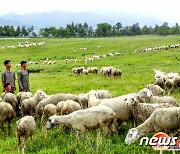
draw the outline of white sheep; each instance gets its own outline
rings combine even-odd
[[[34,96],[29,98],[22,101],[21,108],[22,116],[27,115],[31,115],[31,116],[35,115],[35,110],[38,103],[42,100],[47,97],[46,93],[41,90],[38,90],[34,95]]]
[[[180,89],[180,76],[177,76],[173,78],[174,87],[176,88],[179,87]]]
[[[77,100],[80,105],[82,109],[84,109],[88,108],[88,99],[87,94],[80,94],[77,96]]]
[[[41,119],[41,124],[45,123],[43,122],[46,121],[47,121],[49,117],[56,114],[56,106],[53,104],[49,104],[45,106],[43,112]]]
[[[147,87],[150,91],[151,89],[151,93],[152,92],[154,96],[162,95],[163,93],[163,96],[165,92],[159,85],[149,84],[148,83]]]
[[[112,94],[107,90],[97,90],[98,95],[97,96],[98,99],[102,99],[109,98],[107,99],[112,98]]]
[[[111,129],[112,131],[112,124],[116,122],[116,114],[111,108],[104,106],[95,106],[97,107],[86,108],[88,109],[74,111],[74,112],[68,115],[63,115],[59,116],[55,115],[50,117],[47,123],[46,128],[49,129],[56,125],[64,124],[69,126],[69,125],[73,128],[77,130],[78,134],[77,134],[78,136],[88,129],[99,127],[101,127],[104,131],[106,136],[108,134]]]
[[[111,75],[111,70],[107,67],[102,67],[101,70],[102,75],[108,77]]]
[[[80,104],[72,100],[67,100],[65,101],[59,102],[56,107],[56,110],[57,114],[62,115],[66,115],[71,113],[77,110],[80,110],[81,108]]]
[[[123,122],[127,122],[129,119],[131,122],[131,127],[135,126],[134,125],[134,121],[132,113],[128,107],[126,105],[126,100],[129,96],[130,97],[138,95],[135,93],[132,93],[125,95],[114,98],[107,99],[103,99],[99,105],[100,106],[107,106],[113,109],[113,110],[117,115],[117,120],[118,118],[119,127]]]
[[[171,104],[175,106],[178,106],[178,103],[176,99],[172,97],[168,96],[164,96],[162,97],[158,96],[154,96],[152,92],[148,89],[147,88],[143,88],[137,95],[137,98],[139,102],[144,103],[167,103]]]
[[[3,101],[8,103],[11,104],[14,110],[15,112],[18,106],[16,105],[18,105],[18,101],[15,95],[11,93],[8,93],[4,96]]]
[[[145,135],[146,135],[159,132],[171,132],[177,130],[177,132],[180,128],[180,107],[174,107],[172,108],[164,108],[156,109],[146,121],[140,125],[135,128],[133,128],[129,130],[127,136],[126,134],[125,142],[126,144],[130,144],[134,142],[141,137]]]
[[[158,108],[163,108],[174,107],[176,107],[172,105],[167,103],[159,104],[155,104],[141,103],[135,98],[137,97],[129,97],[128,99],[127,97],[126,104],[133,114],[133,115],[136,120],[141,120],[139,121],[144,122],[146,119],[150,117],[150,116],[153,112],[154,111]]]
[[[61,101],[72,100],[77,101],[77,96],[72,94],[56,94],[51,96],[50,96],[46,98],[39,102],[37,106],[36,107],[36,116],[42,116],[43,111],[44,107],[48,104],[52,104],[57,105],[57,103]]]
[[[0,117],[1,127],[3,131],[4,129],[4,122],[7,121],[8,121],[8,135],[10,135],[11,129],[11,122],[15,116],[15,113],[12,106],[8,103],[4,102],[0,102]]]
[[[30,136],[31,138],[31,142],[32,140],[32,136],[35,131],[36,127],[35,121],[33,117],[31,116],[26,116],[20,119],[16,122],[17,126],[17,133],[18,147],[18,151],[20,148],[21,140],[20,142],[21,137],[24,137],[24,139],[22,143],[22,153],[24,154],[24,150],[26,145],[26,141]]]
[[[111,70],[111,75],[114,77],[118,77],[122,75],[122,71],[120,69],[114,68]]]
[[[168,78],[165,82],[165,87],[168,92],[168,96],[169,95],[174,85],[173,79]]]
[[[19,94],[18,92],[16,96],[17,98],[20,105],[21,105],[23,100],[27,99],[34,96],[33,95],[31,92],[19,92]]]
[[[164,79],[162,78],[155,78],[155,85],[158,85],[162,88],[164,88],[165,84],[164,86]]]

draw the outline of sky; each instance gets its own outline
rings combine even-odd
[[[55,11],[55,10],[77,12],[94,12],[103,10],[114,11],[123,11],[131,13],[136,13],[151,17],[154,17],[165,21],[174,23],[176,22],[180,22],[180,0],[127,0],[0,0],[0,15],[7,14],[5,13],[13,12],[19,14],[23,14],[36,12]]]

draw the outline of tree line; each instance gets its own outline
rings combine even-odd
[[[121,22],[116,23],[115,25],[111,25],[107,23],[103,23],[97,24],[97,26],[95,29],[91,26],[90,26],[86,23],[83,24],[79,23],[76,24],[72,22],[71,24],[67,24],[66,27],[62,27],[58,28],[54,27],[48,27],[40,29],[39,33],[35,33],[34,30],[34,26],[27,28],[24,26],[20,27],[20,26],[15,27],[11,26],[0,26],[0,37],[55,37],[64,38],[75,37],[73,38],[80,37],[104,37],[123,36],[144,35],[149,35],[153,34],[160,35],[179,35],[180,33],[180,27],[177,22],[174,26],[170,27],[167,22],[165,22],[161,25],[160,26],[156,24],[154,27],[145,25],[142,27],[139,26],[139,23],[136,23],[130,26],[126,26],[124,27]]]

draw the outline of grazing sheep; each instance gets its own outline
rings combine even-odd
[[[88,108],[88,98],[86,94],[80,94],[77,96],[77,100],[79,101],[77,101],[80,105],[82,109],[84,109]]]
[[[165,85],[167,92],[168,90],[168,95],[169,95],[174,85],[173,79],[168,79],[165,81]]]
[[[32,141],[32,136],[35,131],[36,127],[35,121],[33,117],[31,116],[26,116],[20,119],[16,122],[17,126],[17,135],[18,145],[18,149],[20,149],[21,140],[20,142],[21,137],[24,137],[24,141],[22,143],[22,153],[24,154],[24,150],[26,145],[26,141],[30,136],[31,138],[31,143]]]
[[[85,69],[83,69],[82,74],[86,76],[88,75],[88,71]]]
[[[122,72],[120,69],[113,68],[111,71],[111,75],[114,77],[117,77],[121,76]]]
[[[139,103],[138,100],[135,98],[137,97],[129,97],[128,99],[127,97],[126,104],[129,108],[133,114],[133,115],[136,120],[141,120],[139,121],[144,122],[147,118],[151,117],[150,116],[153,112],[155,110],[158,108],[162,108],[175,107],[172,105],[167,103],[159,104],[155,104]]]
[[[122,123],[127,121],[130,120],[131,122],[131,127],[135,126],[134,125],[134,121],[132,113],[128,107],[126,106],[126,102],[125,100],[129,97],[135,96],[138,94],[134,93],[130,93],[132,94],[129,94],[121,96],[114,98],[106,99],[102,100],[102,102],[98,105],[101,106],[107,106],[113,109],[113,111],[117,114],[117,118],[119,126],[120,127]]]
[[[97,107],[86,108],[88,109],[74,111],[74,112],[68,115],[64,115],[58,116],[55,115],[50,117],[47,123],[46,128],[49,129],[56,125],[58,125],[62,124],[70,126],[75,129],[76,129],[78,134],[76,135],[78,136],[88,129],[99,127],[103,129],[105,133],[105,135],[108,135],[110,130],[112,130],[112,124],[115,123],[116,119],[116,115],[114,111],[110,108],[105,106],[95,106]]]
[[[36,107],[36,115],[42,116],[43,111],[44,107],[48,104],[52,104],[57,105],[57,103],[61,101],[72,100],[77,101],[77,96],[72,94],[56,94],[51,96],[50,96],[46,98],[41,101],[40,101]]]
[[[35,115],[35,110],[38,103],[42,100],[47,97],[46,93],[41,90],[38,90],[34,95],[34,96],[24,100],[22,102],[21,108],[22,116],[27,115],[31,115],[31,116]]]
[[[180,89],[180,76],[177,76],[173,78],[174,87],[176,88],[179,87]]]
[[[87,69],[88,73],[90,73],[97,74],[98,72],[98,68],[96,67],[91,67]]]
[[[148,83],[147,87],[150,91],[151,89],[151,91],[155,97],[156,96],[166,93],[165,92],[159,85],[149,84]]]
[[[143,88],[137,95],[137,98],[140,103],[167,103],[171,104],[175,106],[179,106],[178,103],[175,98],[168,96],[164,96],[162,97],[158,96],[154,96],[152,92],[148,89],[147,88]]]
[[[125,144],[130,144],[134,142],[141,137],[145,135],[146,135],[159,132],[167,132],[178,131],[180,128],[180,107],[175,107],[171,108],[164,108],[156,109],[146,121],[137,127],[129,130],[125,140]]]
[[[11,93],[8,93],[4,96],[3,101],[8,103],[11,104],[14,110],[15,111],[16,111],[18,103],[18,101],[15,95]]]
[[[163,89],[165,85],[164,84],[164,80],[161,78],[155,78],[155,84],[158,85]]]
[[[98,95],[97,96],[98,99],[102,99],[109,98],[107,99],[112,98],[112,94],[107,90],[97,90]]]
[[[2,128],[3,131],[4,127],[4,122],[7,121],[8,121],[8,135],[10,135],[11,126],[11,122],[15,116],[15,113],[12,106],[8,103],[4,102],[1,102],[0,105],[0,120]]]
[[[19,105],[20,104],[21,105],[23,100],[27,99],[34,96],[33,95],[31,92],[19,92],[19,94],[18,92],[16,96],[18,100]]]
[[[107,67],[102,67],[101,70],[102,75],[108,77],[111,75],[111,70]]]
[[[103,100],[97,99],[97,98],[101,97],[99,93],[97,91],[93,90],[91,90],[91,91],[87,93],[88,101],[88,107],[96,106],[100,104],[102,101]]]
[[[41,124],[43,124],[45,120],[46,121],[47,121],[49,117],[56,114],[56,106],[53,104],[49,104],[45,106],[43,112],[43,114],[41,118]]]
[[[57,114],[62,115],[66,115],[71,113],[77,110],[80,110],[81,108],[80,104],[74,101],[70,100],[65,100],[67,101],[62,101],[57,104],[56,108]]]

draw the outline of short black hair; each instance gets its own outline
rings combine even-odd
[[[20,62],[21,66],[26,63],[28,63],[26,61],[22,61]]]
[[[7,64],[12,61],[8,60],[5,60],[4,63],[5,67],[6,65]]]
[[[5,83],[4,85],[4,89],[5,88],[11,84],[9,83]]]

